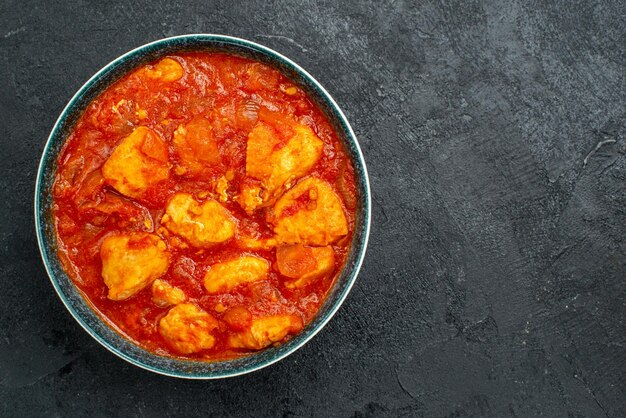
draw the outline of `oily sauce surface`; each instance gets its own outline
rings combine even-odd
[[[357,198],[353,165],[326,117],[301,89],[275,69],[249,59],[220,53],[186,53],[174,55],[137,69],[113,84],[88,106],[76,124],[58,158],[58,168],[53,189],[53,213],[59,248],[58,254],[66,271],[98,314],[121,334],[148,350],[165,356],[209,360],[237,357],[289,339],[313,319],[344,264],[353,233]],[[167,223],[166,208],[176,194],[185,193],[201,207],[207,201],[218,202],[225,210],[227,222],[236,227],[234,235],[221,242],[201,243]],[[326,196],[333,202],[336,196],[348,228],[328,236],[302,238],[303,220],[284,226],[285,236],[276,231],[280,218],[297,217],[300,210],[319,210]],[[223,278],[205,278],[216,264],[249,256],[267,261],[269,267],[260,279],[239,282],[208,292],[205,282]],[[159,282],[183,292],[184,303],[197,317],[172,318],[173,328],[166,334],[159,324],[180,301],[155,303],[154,279],[157,275]],[[301,133],[308,140],[321,142],[314,159],[296,160],[290,176],[280,172],[266,176],[260,174],[268,165],[281,163],[291,145],[296,154],[303,144],[288,141]],[[126,286],[130,277],[139,274],[144,283],[111,298],[111,289],[103,279],[103,259],[110,262],[111,277]],[[139,254],[148,246],[166,259],[165,268],[151,266],[152,277],[132,269],[155,258],[149,255],[128,261],[126,254]],[[130,136],[140,138],[130,153],[137,152],[141,159],[119,159],[120,164],[106,163]],[[307,189],[276,214],[277,202],[297,186]],[[136,233],[140,239],[110,241],[111,255],[101,248],[109,237],[129,237]],[[251,161],[258,155],[268,155],[254,172]],[[247,154],[250,140],[258,137],[256,154]],[[259,322],[255,319],[288,317],[289,321]],[[333,217],[337,208],[330,210],[319,215],[322,220]],[[249,190],[253,203],[244,203],[243,190]],[[213,231],[222,227],[207,223],[198,227]],[[200,216],[201,209],[189,209],[188,216]],[[324,272],[308,280],[316,266]],[[321,256],[333,264],[322,268]],[[143,178],[145,184],[133,183],[135,178]],[[245,275],[233,274],[235,282]],[[317,183],[301,184],[313,178]],[[277,252],[285,259],[277,262]]]

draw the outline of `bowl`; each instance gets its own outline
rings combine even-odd
[[[356,137],[345,116],[329,93],[307,72],[288,58],[273,50],[253,42],[229,36],[206,34],[191,34],[162,39],[141,46],[112,61],[90,78],[75,94],[63,110],[53,127],[45,146],[37,174],[34,205],[36,234],[41,255],[48,275],[60,299],[78,323],[94,338],[107,349],[128,362],[147,370],[169,376],[194,379],[209,379],[229,377],[251,372],[270,365],[286,357],[301,347],[321,330],[337,311],[347,296],[356,279],[365,254],[370,227],[371,204],[369,183],[365,162]],[[134,68],[165,55],[185,51],[225,52],[258,60],[277,68],[308,93],[327,116],[335,128],[354,164],[359,198],[357,208],[355,230],[350,254],[342,271],[315,318],[297,335],[285,343],[247,356],[225,361],[203,362],[161,356],[143,349],[114,330],[102,320],[83,298],[82,294],[64,271],[57,256],[57,245],[52,218],[52,187],[55,175],[57,157],[74,124],[86,106],[111,84]]]

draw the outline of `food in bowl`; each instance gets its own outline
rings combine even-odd
[[[354,232],[358,195],[353,163],[327,117],[298,85],[271,66],[248,58],[217,52],[181,52],[164,57],[133,70],[98,95],[77,119],[58,157],[54,182],[52,214],[58,247],[57,254],[62,266],[89,304],[111,327],[144,349],[162,356],[207,361],[241,357],[294,338],[315,317],[347,260]]]

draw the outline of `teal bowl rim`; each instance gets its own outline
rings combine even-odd
[[[346,117],[333,98],[317,80],[292,60],[269,48],[254,42],[231,36],[212,34],[188,34],[156,40],[138,47],[116,58],[101,69],[85,82],[69,101],[54,124],[43,151],[37,174],[34,201],[35,226],[39,249],[46,271],[57,294],[70,313],[83,329],[109,351],[132,364],[149,371],[168,376],[190,379],[215,379],[242,375],[268,366],[288,356],[300,348],[316,335],[328,322],[341,306],[355,282],[364,258],[370,231],[371,213],[371,193],[365,161],[357,139]],[[70,120],[81,113],[84,108],[103,89],[97,90],[98,83],[105,88],[130,69],[133,61],[139,61],[155,55],[184,50],[199,50],[208,49],[233,53],[230,48],[246,52],[242,53],[270,63],[295,77],[321,105],[343,135],[342,139],[355,165],[360,196],[358,212],[360,230],[355,230],[350,257],[351,263],[345,267],[315,319],[297,336],[285,343],[238,359],[213,362],[203,362],[160,356],[143,349],[107,325],[82,297],[76,297],[80,292],[72,283],[73,289],[66,289],[59,281],[58,275],[67,282],[67,276],[60,266],[57,256],[46,234],[50,234],[51,224],[43,222],[51,203],[50,189],[51,179],[45,177],[54,174],[58,152],[66,138],[65,132],[70,129],[75,120]],[[122,71],[124,66],[131,66],[115,77],[115,71]],[[107,76],[113,78],[106,81]]]

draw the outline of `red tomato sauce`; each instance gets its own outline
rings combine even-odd
[[[70,134],[57,161],[58,167],[53,189],[53,211],[60,258],[67,273],[99,316],[125,337],[151,352],[166,356],[210,361],[241,356],[255,351],[249,348],[232,348],[228,336],[246,328],[254,318],[281,313],[297,315],[305,326],[314,318],[345,263],[354,230],[357,195],[353,165],[328,119],[307,94],[276,69],[249,59],[226,54],[197,52],[169,56],[182,67],[183,76],[174,81],[148,77],[158,70],[156,63],[136,69],[109,87],[86,108]],[[251,250],[235,239],[204,248],[185,245],[185,239],[169,231],[160,224],[168,200],[177,192],[188,193],[201,200],[207,196],[215,198],[216,182],[222,177],[227,178],[226,201],[220,202],[236,219],[237,234],[265,238],[273,237],[271,205],[247,214],[236,199],[242,186],[253,181],[246,174],[246,149],[248,134],[260,120],[272,124],[281,140],[278,149],[294,134],[289,120],[309,127],[323,143],[323,154],[306,176],[315,176],[328,182],[339,198],[348,224],[348,233],[331,244],[335,254],[334,267],[330,273],[301,288],[290,288],[284,285],[289,279],[278,271],[275,246]],[[160,307],[153,302],[150,284],[126,300],[110,300],[102,274],[101,243],[109,235],[141,231],[156,234],[168,245],[169,265],[161,280],[184,291],[187,300],[216,319],[220,325],[213,331],[214,347],[182,355],[160,335],[158,323],[172,307]],[[102,167],[117,146],[139,126],[149,127],[167,143],[167,152],[147,139],[142,146],[142,153],[171,167],[169,178],[149,187],[140,197],[124,196],[103,178]],[[270,262],[270,270],[265,280],[240,285],[229,291],[215,294],[207,293],[203,285],[204,275],[211,265],[242,255],[256,255]],[[210,128],[200,126],[192,133],[199,138],[211,137],[214,153],[202,153],[203,144],[189,143],[190,155],[201,154],[199,171],[192,173],[179,170],[181,152],[176,150],[172,141],[177,128],[198,117],[209,120]],[[290,213],[309,201],[305,195],[286,211]],[[291,332],[284,338],[271,344],[281,344],[298,332]]]

